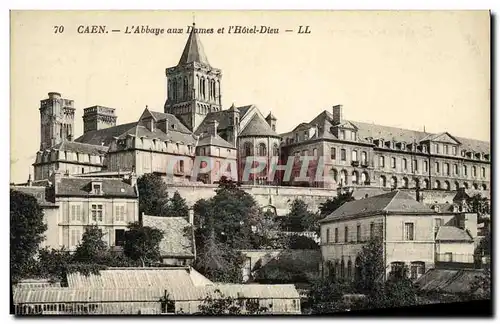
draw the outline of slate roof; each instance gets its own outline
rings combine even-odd
[[[56,196],[66,196],[85,197],[92,196],[91,192],[91,183],[95,181],[102,184],[103,197],[109,196],[113,197],[134,198],[138,197],[134,187],[126,183],[122,179],[108,178],[92,178],[62,177],[56,187]]]
[[[266,136],[275,137],[279,138],[280,136],[274,131],[272,129],[266,121],[261,118],[258,114],[255,114],[245,128],[241,132],[238,136],[258,136],[262,137]]]
[[[181,217],[168,217],[143,215],[142,221],[144,226],[147,226],[159,229],[164,233],[163,239],[160,243],[160,252],[162,257],[194,257],[194,239],[191,234],[185,235],[185,229],[191,226],[185,218]]]
[[[207,134],[200,138],[197,146],[215,146],[227,148],[235,149],[235,146],[222,138],[218,135],[216,136],[209,134]]]
[[[54,145],[51,149],[62,151],[74,152],[87,154],[94,155],[105,155],[108,150],[108,146],[102,146],[101,144],[97,145],[90,144],[74,141],[62,141],[61,143]]]
[[[187,41],[180,59],[178,65],[189,64],[187,63],[195,62],[202,63],[210,67],[210,65],[206,56],[202,45],[199,39],[198,35],[195,31],[193,23],[193,27]]]
[[[114,138],[119,136],[128,130],[134,127],[138,122],[131,122],[133,123],[128,123],[115,126],[99,130],[90,131],[77,138],[75,141],[76,142],[91,144],[100,146],[103,142],[105,146],[109,146],[111,142],[112,142]]]
[[[320,222],[326,222],[332,220],[341,219],[345,217],[374,214],[383,212],[396,213],[410,213],[433,214],[435,212],[425,205],[417,201],[405,192],[399,190],[395,190],[388,193],[359,200],[348,202],[345,203],[331,214],[322,220]]]
[[[192,133],[185,133],[170,129],[169,129],[168,134],[157,128],[152,131],[141,125],[138,125],[118,137],[119,139],[126,138],[128,134],[138,137],[138,138],[143,137],[151,139],[158,139],[164,141],[180,142],[195,145],[196,141]]]
[[[164,120],[168,120],[168,130],[171,131],[175,131],[190,134],[192,133],[175,115],[167,113],[148,110],[157,122]]]
[[[373,139],[382,138],[385,140],[393,140],[410,144],[414,142],[414,141],[418,143],[423,140],[437,137],[448,132],[444,132],[437,134],[389,126],[385,126],[369,123],[348,120],[344,120],[344,122],[350,123],[357,127],[359,140],[366,143],[366,138],[372,137]],[[325,110],[319,114],[308,123],[302,123],[298,125],[306,124],[310,126],[318,125],[324,130],[324,134],[320,134],[319,138],[337,139],[337,137],[330,132],[331,127],[335,126],[332,122],[333,117],[331,112]],[[450,136],[460,142],[463,148],[476,152],[489,153],[490,151],[490,143],[488,142],[454,136],[450,134]],[[281,135],[290,135],[290,133],[285,133]],[[312,140],[316,138],[311,138]]]
[[[208,133],[212,128],[212,122],[216,120],[218,123],[217,127],[218,131],[224,130],[231,126],[232,126],[231,112],[224,110],[220,110],[222,111],[212,112],[208,113],[196,130],[195,132],[198,136],[204,133]]]
[[[452,241],[473,242],[473,238],[464,230],[457,227],[451,226],[440,226],[436,235],[436,241]]]
[[[41,186],[11,186],[10,188],[13,190],[25,193],[26,194],[34,196],[41,207],[58,207],[58,205],[52,202],[47,200],[46,193],[46,189],[48,188]]]

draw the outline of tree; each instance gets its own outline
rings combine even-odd
[[[77,247],[75,252],[74,259],[77,262],[82,262],[86,263],[97,262],[97,264],[107,250],[107,245],[102,239],[105,233],[95,225],[90,225],[92,226],[87,226],[83,235],[80,243]]]
[[[318,215],[308,210],[308,206],[304,201],[299,199],[296,199],[292,202],[290,211],[287,217],[284,221],[284,226],[287,231],[295,232],[312,231],[319,232],[319,219]]]
[[[376,237],[371,239],[363,246],[361,251],[358,255],[355,264],[355,282],[357,290],[361,293],[370,295],[376,291],[381,289],[383,282],[385,269],[383,257],[383,249],[382,240],[378,237]]]
[[[300,235],[294,235],[290,236],[289,243],[289,248],[292,249],[310,249],[317,250],[320,248],[318,244],[312,239],[308,237]]]
[[[346,311],[347,306],[343,301],[343,297],[346,293],[350,293],[352,289],[349,283],[345,281],[335,279],[331,277],[321,278],[314,281],[308,294],[307,303],[311,309],[313,314],[328,314],[337,312]]]
[[[339,195],[333,198],[328,198],[325,202],[321,203],[319,207],[321,218],[323,218],[329,215],[345,203],[351,201],[355,201],[354,197],[352,197],[352,193],[348,192]]]
[[[169,210],[168,207],[168,194],[167,190],[168,188],[166,184],[158,174],[145,174],[138,179],[137,184],[139,192],[139,212],[140,214],[144,213],[148,215],[168,215]]]
[[[226,297],[219,289],[216,289],[212,295],[208,295],[203,301],[199,308],[201,314],[206,315],[241,315],[244,306],[245,311],[242,313],[252,315],[265,313],[269,310],[265,307],[260,307],[258,299],[236,299],[229,296]]]
[[[160,252],[159,245],[163,237],[163,232],[159,229],[143,226],[138,222],[128,224],[128,229],[125,233],[124,254],[131,259],[136,261],[140,261],[143,267],[147,264],[150,265],[160,260]]]
[[[484,197],[483,198],[480,194],[476,194],[471,197],[469,197],[466,201],[470,211],[479,214],[479,215],[488,214],[490,213],[490,207],[488,198]]]
[[[242,254],[238,251],[229,247],[228,245],[220,242],[213,236],[208,237],[201,237],[195,241],[198,242],[202,241],[202,244],[197,244],[197,258],[194,267],[209,279],[215,282],[229,282],[238,283],[242,281],[242,268],[244,259]]]
[[[169,201],[168,208],[168,213],[165,214],[165,216],[174,217],[188,217],[189,213],[189,208],[184,197],[183,199],[177,190]]]
[[[15,282],[30,274],[33,270],[33,265],[35,264],[34,257],[38,249],[40,244],[44,239],[44,233],[47,227],[43,219],[43,211],[35,197],[15,190],[10,190],[10,256],[11,278]]]
[[[58,280],[61,281],[65,280],[66,273],[68,264],[72,263],[73,261],[72,255],[64,247],[58,250],[46,248],[41,249],[38,254],[37,272],[40,277],[50,279],[56,281]]]
[[[289,239],[287,235],[286,235],[280,231],[281,227],[280,223],[277,219],[275,213],[267,209],[258,219],[252,231],[251,238],[251,242],[252,248],[257,249],[280,249],[287,248]]]
[[[408,270],[406,266],[402,272],[392,273],[389,274],[388,278],[384,284],[383,290],[372,291],[369,297],[369,302],[370,308],[402,307],[415,305],[417,302],[417,291],[412,282],[408,277]]]
[[[474,299],[478,299],[482,300],[487,299],[491,299],[491,271],[490,267],[486,267],[481,275],[477,275],[473,281],[470,286],[470,295]]]

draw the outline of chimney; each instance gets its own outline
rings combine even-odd
[[[191,207],[188,212],[188,220],[189,224],[194,225],[194,211]]]
[[[334,105],[332,111],[333,120],[332,120],[334,125],[337,125],[343,122],[342,114],[342,110],[343,106],[341,105]]]
[[[217,132],[218,122],[219,121],[216,120],[212,121],[212,125],[211,132],[210,134],[213,136],[217,136]]]
[[[31,173],[30,175],[29,173],[29,177],[27,182],[27,186],[31,187],[32,185]]]

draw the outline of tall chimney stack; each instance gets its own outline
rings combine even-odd
[[[343,111],[343,106],[341,105],[336,105],[332,107],[333,124],[336,125],[342,123],[343,119],[343,114],[342,109]]]

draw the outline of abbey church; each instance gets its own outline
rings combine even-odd
[[[166,69],[168,93],[163,112],[153,111],[146,107],[138,121],[116,126],[117,115],[115,109],[101,106],[86,107],[83,114],[84,132],[81,136],[74,134],[75,109],[73,100],[63,98],[60,93],[50,92],[47,99],[41,101],[40,109],[41,121],[41,141],[34,165],[34,181],[49,179],[55,171],[70,175],[97,174],[133,171],[139,176],[146,173],[156,173],[166,176],[168,162],[172,157],[187,156],[176,164],[171,180],[176,182],[189,181],[195,156],[205,156],[215,172],[226,159],[237,161],[255,153],[268,158],[278,155],[280,138],[276,131],[276,119],[270,112],[266,118],[257,107],[252,104],[240,107],[232,106],[224,110],[221,103],[221,87],[222,75],[221,70],[211,66],[195,29],[192,28],[177,66]],[[214,177],[217,172],[201,174],[198,180],[208,184],[219,180]]]

